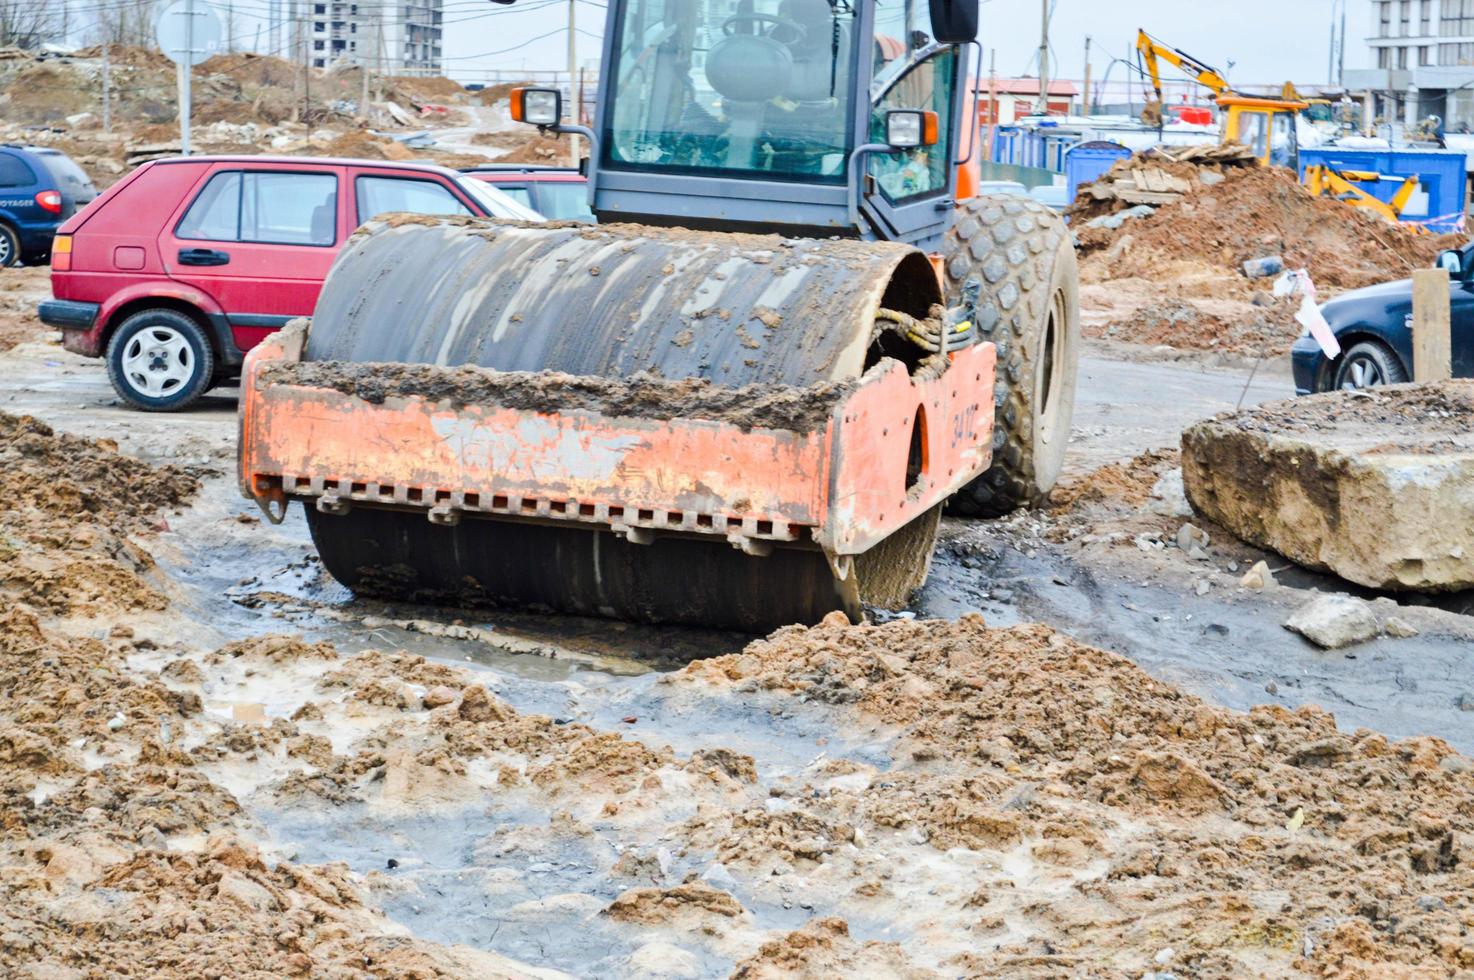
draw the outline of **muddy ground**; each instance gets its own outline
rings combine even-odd
[[[1096,349],[1086,360],[1069,474],[1052,508],[991,523],[948,522],[931,582],[909,615],[877,626],[788,629],[766,639],[357,601],[319,571],[299,512],[272,528],[235,492],[233,393],[217,391],[186,416],[140,415],[117,406],[99,364],[68,355],[39,335],[0,355],[0,686],[0,896],[0,971],[12,975],[486,976],[504,974],[655,977],[900,976],[1447,976],[1474,970],[1474,785],[1470,624],[1458,599],[1396,609],[1420,634],[1323,654],[1278,625],[1314,591],[1345,587],[1271,562],[1279,582],[1260,592],[1239,587],[1241,574],[1264,556],[1214,529],[1194,554],[1176,546],[1185,515],[1172,445],[1185,421],[1288,393],[1285,375],[1118,361]]]

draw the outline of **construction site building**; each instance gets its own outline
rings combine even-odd
[[[1433,114],[1441,118],[1449,131],[1474,131],[1474,0],[1370,0],[1372,36],[1367,39],[1374,68],[1345,70],[1344,85],[1352,92],[1366,91],[1372,95],[1375,115],[1388,122],[1411,126]]]

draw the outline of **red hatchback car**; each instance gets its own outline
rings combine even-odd
[[[63,330],[65,348],[87,356],[106,358],[110,380],[122,399],[139,409],[161,411],[184,408],[213,386],[238,376],[245,352],[294,317],[311,315],[323,281],[342,243],[361,224],[385,212],[476,215],[538,221],[541,216],[484,183],[441,167],[344,159],[200,156],[147,162],[59,228],[52,250],[52,299],[40,305],[41,321]]]

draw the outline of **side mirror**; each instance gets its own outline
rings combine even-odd
[[[930,9],[933,32],[937,41],[946,44],[964,44],[976,41],[979,31],[979,0],[930,0]]]
[[[923,110],[896,109],[887,111],[885,119],[886,143],[894,149],[909,149],[934,145],[938,142],[938,134],[939,122],[937,113]]]
[[[1441,253],[1438,258],[1437,266],[1447,271],[1451,278],[1460,279],[1464,276],[1463,258],[1460,252],[1456,250],[1448,250]]]
[[[513,120],[542,127],[558,125],[562,118],[561,92],[556,89],[532,88],[514,88],[510,93],[510,107]]]

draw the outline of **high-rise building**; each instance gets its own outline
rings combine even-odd
[[[1345,71],[1344,85],[1353,92],[1368,91],[1375,101],[1375,114],[1385,120],[1412,125],[1429,116],[1440,116],[1448,130],[1474,129],[1474,0],[1372,0],[1372,36],[1367,39],[1376,68]]]
[[[442,71],[442,21],[443,0],[308,0],[302,20],[311,64],[318,68],[326,68],[336,62],[366,63],[389,75],[436,75]]]

